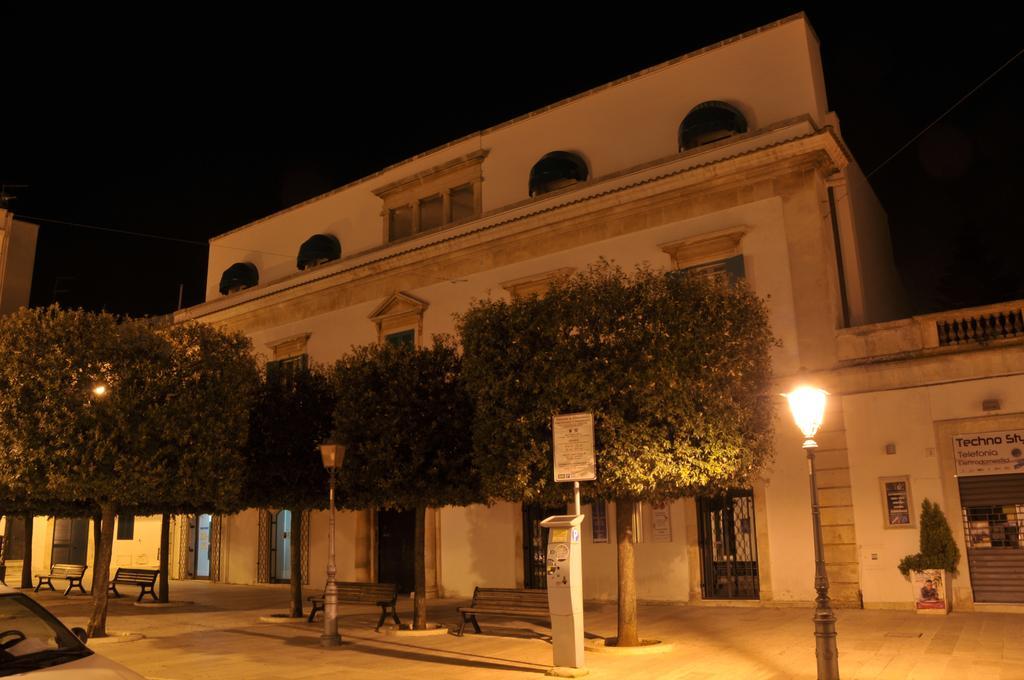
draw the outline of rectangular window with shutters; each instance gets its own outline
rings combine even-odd
[[[731,257],[688,267],[678,270],[679,271],[688,272],[712,276],[717,276],[728,275],[736,279],[745,278],[745,272],[744,259],[742,254]]]
[[[266,366],[267,376],[268,380],[282,380],[298,372],[305,370],[308,366],[308,354],[304,354],[268,362]]]
[[[131,514],[118,515],[117,522],[117,540],[133,540],[134,536],[134,528],[135,516]]]
[[[450,222],[457,222],[475,217],[476,213],[474,188],[472,184],[467,184],[451,189],[450,194]]]
[[[482,156],[475,157],[461,162],[465,166],[461,171],[415,176],[382,188],[376,192],[383,200],[386,236],[388,243],[428,233],[479,217],[482,209],[482,184],[479,167]]]
[[[392,241],[408,237],[412,235],[414,227],[413,222],[413,207],[409,205],[405,205],[389,210],[388,231],[389,240]]]
[[[434,195],[420,200],[419,209],[419,231],[424,232],[436,229],[443,225],[444,221],[443,199],[441,195]]]
[[[591,505],[590,511],[591,511],[592,542],[597,543],[608,543],[607,507],[605,501],[601,500],[595,500]]]
[[[415,330],[406,330],[385,335],[385,341],[391,345],[397,347],[407,347],[411,348],[415,346]]]

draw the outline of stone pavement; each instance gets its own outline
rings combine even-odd
[[[551,649],[544,624],[482,617],[483,635],[424,637],[398,637],[375,633],[376,608],[343,606],[341,649],[325,650],[319,647],[320,626],[301,623],[259,623],[258,617],[283,610],[287,586],[243,586],[177,581],[171,583],[172,599],[193,602],[185,607],[158,609],[132,606],[133,596],[110,602],[109,631],[143,633],[146,639],[133,642],[94,645],[98,651],[153,679],[377,678],[431,680],[541,677],[551,663]],[[640,607],[640,636],[673,643],[670,653],[636,656],[587,653],[586,662],[592,679],[704,679],[815,678],[813,627],[810,608],[647,605]],[[909,611],[838,610],[841,678],[888,678],[1024,680],[1024,617],[1018,614],[954,613],[946,617],[921,616]],[[41,593],[34,596],[69,625],[86,625],[90,598]],[[612,636],[615,632],[614,604],[587,604],[585,626],[589,636]],[[455,625],[460,600],[429,601],[430,620]],[[411,600],[402,600],[398,609],[406,621],[411,610]]]

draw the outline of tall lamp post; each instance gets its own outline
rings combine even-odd
[[[331,442],[327,442],[320,446],[323,464],[330,474],[330,488],[329,495],[330,503],[328,549],[327,578],[324,599],[324,630],[321,636],[321,644],[325,647],[334,647],[341,644],[341,639],[338,628],[338,594],[336,582],[335,539],[335,486],[337,471],[342,465],[346,450],[343,445]]]
[[[815,456],[817,445],[813,438],[822,423],[828,393],[818,388],[803,386],[785,395],[795,421],[805,438],[803,448],[807,451],[814,537],[815,567],[816,611],[814,616],[818,680],[839,680],[839,675],[835,620],[828,593],[829,585],[824,562],[819,504],[816,483]]]

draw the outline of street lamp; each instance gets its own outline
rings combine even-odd
[[[327,579],[324,597],[324,631],[321,636],[321,644],[325,647],[333,647],[341,644],[341,639],[338,628],[338,592],[336,583],[335,540],[335,484],[337,472],[342,465],[346,451],[345,446],[332,442],[321,443],[320,449],[324,467],[328,470],[330,478],[330,489],[329,493],[330,503],[328,549]]]
[[[108,388],[105,384],[99,383],[94,386],[91,391],[95,396],[102,397],[107,395]]]
[[[807,452],[809,468],[813,526],[814,533],[816,608],[814,619],[815,628],[818,680],[839,680],[838,653],[836,641],[835,617],[830,605],[828,577],[825,569],[821,531],[820,511],[816,483],[815,456],[817,444],[813,439],[823,420],[828,393],[818,388],[802,386],[785,395],[795,421],[805,438],[803,447]]]

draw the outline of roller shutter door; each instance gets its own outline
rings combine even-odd
[[[1024,603],[1024,546],[1024,474],[960,477],[959,482],[969,568],[975,603]]]

